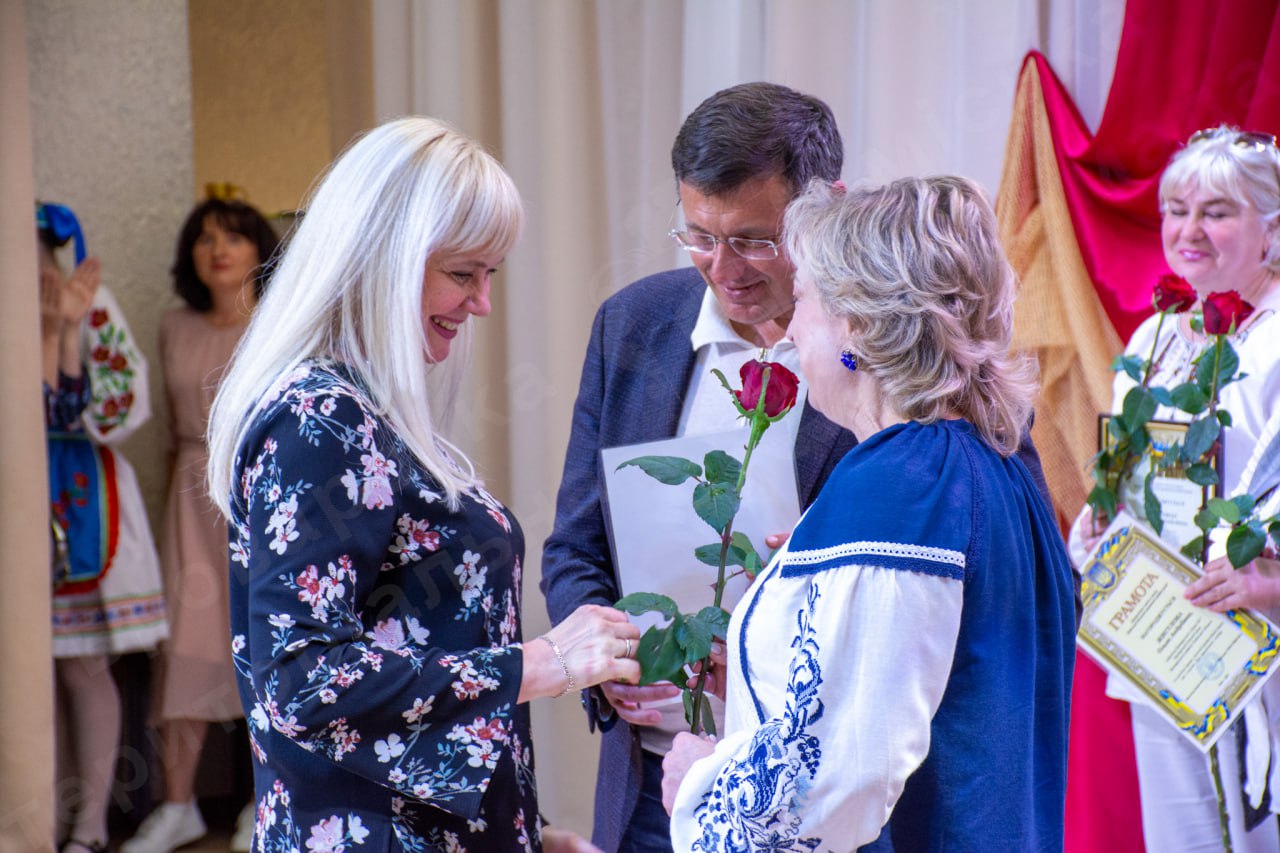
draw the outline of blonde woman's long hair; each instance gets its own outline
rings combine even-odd
[[[412,116],[383,124],[354,143],[333,164],[317,186],[220,385],[210,418],[208,484],[212,500],[229,518],[238,455],[254,416],[275,384],[309,358],[331,359],[344,365],[369,396],[371,404],[457,508],[460,495],[477,485],[474,469],[462,453],[439,435],[427,393],[428,374],[438,366],[430,364],[423,322],[423,284],[428,258],[437,253],[491,252],[502,257],[515,245],[524,220],[518,191],[501,165],[475,142],[438,120]],[[455,379],[464,359],[456,357],[445,363]]]
[[[827,313],[850,324],[849,349],[856,355],[859,369],[871,372],[897,410],[908,419],[929,424],[953,412],[972,423],[986,442],[1004,457],[1015,453],[1029,418],[1036,387],[1034,362],[1010,353],[1015,277],[999,245],[994,214],[978,186],[966,179],[952,176],[901,179],[881,187],[859,186],[845,192],[817,180],[787,209],[784,231],[787,250],[799,273],[811,278]]]

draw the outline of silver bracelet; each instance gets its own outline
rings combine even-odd
[[[557,644],[549,636],[544,634],[537,638],[543,640],[551,647],[559,662],[567,683],[565,688],[556,698],[562,697],[576,689],[576,680],[570,672],[566,662],[565,658]]]

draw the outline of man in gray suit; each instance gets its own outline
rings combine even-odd
[[[717,92],[685,120],[671,153],[685,224],[671,235],[689,253],[695,267],[668,271],[637,281],[606,301],[595,317],[576,403],[554,528],[544,548],[542,588],[554,623],[585,603],[612,605],[620,596],[602,509],[599,452],[602,448],[733,428],[736,415],[721,386],[708,376],[712,366],[735,378],[742,363],[769,347],[772,358],[799,372],[793,348],[784,338],[792,312],[792,268],[779,243],[783,214],[789,201],[814,178],[835,182],[840,176],[844,149],[832,114],[824,102],[779,85],[753,82]],[[672,735],[685,727],[679,701],[668,714],[647,704],[677,695],[675,686],[641,687],[612,683],[583,693],[589,720],[603,735],[596,795],[593,842],[606,851],[670,851],[668,820],[661,803],[661,760]],[[811,502],[833,467],[857,440],[807,405],[774,428],[790,423],[801,507]]]
[[[784,338],[792,313],[792,267],[778,242],[786,205],[814,178],[834,183],[840,176],[844,149],[832,113],[821,100],[775,84],[750,83],[720,91],[695,108],[680,129],[671,154],[685,225],[671,235],[690,255],[694,267],[663,272],[635,282],[604,302],[593,323],[575,408],[553,532],[544,546],[542,587],[552,620],[557,623],[584,602],[611,606],[620,596],[602,509],[599,452],[602,448],[731,429],[737,414],[708,372],[716,366],[729,378],[762,348],[771,348],[770,357],[799,372],[793,346]],[[680,703],[661,704],[679,692],[674,686],[633,686],[610,682],[582,694],[591,727],[602,730],[592,841],[607,852],[670,851],[669,822],[661,803],[662,758],[674,733],[686,729]],[[834,466],[858,441],[851,433],[835,425],[807,404],[772,428],[790,431],[800,507],[812,503]],[[1027,434],[1018,453],[1049,504],[1040,463]]]

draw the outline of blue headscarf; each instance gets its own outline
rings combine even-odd
[[[82,230],[77,218],[70,208],[59,204],[35,202],[37,229],[49,231],[59,245],[63,244],[69,239],[74,239],[75,261],[77,267],[87,255]]]

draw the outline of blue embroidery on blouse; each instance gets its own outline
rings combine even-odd
[[[800,814],[822,757],[819,739],[805,730],[822,718],[824,707],[817,691],[823,680],[818,660],[819,649],[812,623],[816,603],[820,595],[816,586],[810,586],[807,606],[797,613],[798,632],[791,645],[795,652],[791,667],[783,716],[764,723],[752,739],[742,760],[730,760],[694,812],[702,833],[691,848],[696,851],[801,851],[807,853],[822,843],[820,838],[799,838]]]

